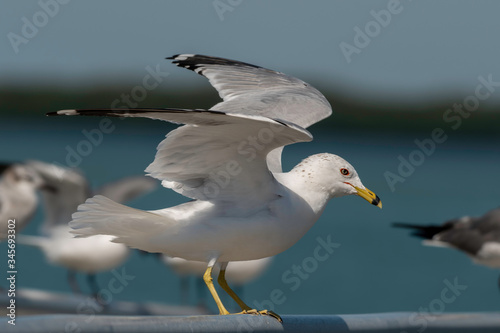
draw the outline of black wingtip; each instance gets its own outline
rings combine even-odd
[[[437,234],[450,228],[450,225],[435,226],[437,225],[418,225],[406,223],[398,222],[394,222],[390,225],[394,226],[392,227],[411,229],[412,231],[411,235],[418,237],[427,239],[431,239]]]
[[[50,112],[46,113],[46,116],[56,116],[60,115],[56,112]]]
[[[196,72],[202,75],[201,72],[205,66],[217,65],[226,66],[240,66],[256,68],[262,68],[262,67],[251,64],[244,62],[224,58],[209,56],[198,54],[177,54],[167,58],[173,60],[172,63],[176,65]]]

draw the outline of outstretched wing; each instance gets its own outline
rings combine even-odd
[[[88,115],[126,117],[142,117],[163,120],[175,123],[187,124],[169,133],[158,146],[155,160],[145,169],[152,177],[162,180],[163,185],[193,199],[226,202],[240,204],[239,197],[245,197],[247,208],[252,203],[247,201],[264,202],[271,196],[275,196],[275,180],[266,163],[266,156],[271,150],[296,142],[309,141],[313,138],[306,130],[289,122],[255,115],[247,115],[207,110],[163,109],[136,109],[110,110],[66,110],[55,112],[48,115]],[[252,193],[260,194],[252,199]]]
[[[248,115],[256,115],[285,120],[305,128],[329,116],[332,112],[330,104],[320,92],[308,84],[296,78],[268,69],[242,62],[221,58],[199,55],[181,54],[170,57],[177,66],[189,69],[208,78],[213,87],[218,91],[223,102],[217,104],[210,109]],[[281,148],[268,156],[268,163],[272,172],[281,172]]]

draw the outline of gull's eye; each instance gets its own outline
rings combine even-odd
[[[342,175],[347,176],[350,174],[349,170],[345,168],[341,168],[340,171]]]

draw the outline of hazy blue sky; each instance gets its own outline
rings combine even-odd
[[[163,58],[176,53],[197,53],[227,57],[260,65],[324,84],[344,85],[348,91],[401,95],[454,91],[472,93],[477,83],[477,76],[492,74],[493,80],[500,81],[500,19],[500,1],[422,1],[400,0],[366,1],[305,1],[281,0],[277,1],[241,0],[189,1],[148,1],[114,0],[110,1],[74,0],[42,0],[38,1],[3,1],[0,13],[1,31],[0,82],[54,81],[65,84],[96,83],[125,78],[138,81],[146,74],[145,67],[160,64],[162,70],[171,73],[168,84],[190,83],[201,84],[200,80],[169,65]],[[357,52],[346,57],[339,44],[356,46],[355,27],[371,29],[369,42],[358,36]],[[371,11],[379,13],[381,23],[377,23]],[[29,25],[34,25],[37,31],[30,30]]]

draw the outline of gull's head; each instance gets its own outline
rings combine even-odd
[[[47,185],[38,174],[37,172],[30,167],[22,164],[12,164],[7,168],[5,168],[2,177],[4,184],[9,187],[19,189],[17,190],[33,191],[38,189],[52,191],[52,186]]]
[[[366,200],[377,207],[382,208],[382,204],[379,197],[374,193],[363,185],[354,167],[348,162],[342,158],[336,155],[325,153],[310,156],[294,168],[294,171],[302,175],[306,182],[314,184],[314,186],[327,192],[330,198],[339,197],[347,195],[357,195]]]
[[[11,187],[24,188],[35,189],[41,184],[41,180],[35,172],[29,168],[21,164],[12,164],[5,168],[2,177],[3,180],[6,185]]]

